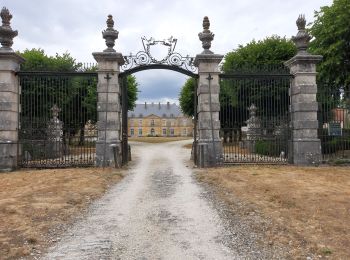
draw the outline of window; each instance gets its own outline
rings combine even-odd
[[[139,128],[138,131],[138,136],[142,136],[142,128]]]
[[[134,136],[134,129],[132,127],[130,130],[130,136]]]
[[[142,118],[143,116],[143,114],[139,114],[139,117]]]
[[[166,118],[167,117],[165,113],[161,116],[164,118]]]
[[[174,114],[171,113],[170,116],[172,119],[174,116]]]
[[[162,126],[166,126],[166,120],[162,120]]]
[[[150,125],[153,126],[155,125],[154,119],[151,119]]]
[[[187,136],[187,128],[184,128],[183,131],[183,136]]]
[[[140,119],[138,125],[141,126],[142,126],[142,119]]]
[[[135,114],[132,114],[131,117],[134,118],[135,116]]]
[[[134,120],[132,118],[130,121],[130,126],[134,126]]]
[[[151,130],[151,136],[155,136],[155,131],[153,127]]]
[[[163,128],[162,131],[162,135],[165,136],[166,136],[166,128]]]
[[[170,136],[174,136],[174,129],[172,127],[170,130]]]

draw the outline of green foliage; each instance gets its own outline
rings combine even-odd
[[[283,150],[286,154],[287,151],[287,148],[284,140],[281,140],[278,139],[274,140],[257,140],[255,144],[255,151],[257,154],[269,156],[280,156],[280,155]]]
[[[196,80],[193,78],[189,78],[185,83],[181,90],[179,97],[179,99],[180,107],[183,113],[184,114],[190,117],[193,117],[194,115],[194,92]]]
[[[61,71],[59,72],[75,71],[81,67],[82,63],[76,63],[75,59],[71,57],[71,55],[67,52],[61,55],[57,54],[54,56],[47,56],[42,48],[36,49],[34,48],[30,50],[26,49],[23,53],[19,53],[26,61],[21,67],[21,71]]]
[[[128,75],[127,78],[127,82],[128,100],[128,111],[133,110],[133,109],[136,105],[138,90],[138,84],[134,75]]]
[[[256,41],[254,40],[244,46],[245,45],[239,45],[237,49],[233,51],[226,54],[224,63],[222,68],[225,73],[231,72],[238,68],[248,65],[248,66],[269,65],[284,64],[282,63],[286,61],[293,57],[296,53],[296,48],[293,42],[285,38],[280,37],[276,35],[274,35],[263,40]]]
[[[349,98],[350,88],[350,19],[350,0],[334,0],[332,5],[321,7],[320,11],[315,11],[315,21],[310,27],[309,31],[313,38],[310,44],[309,51],[323,56],[322,62],[317,66],[318,72],[318,81],[321,82],[331,88],[337,90],[344,88],[347,98]]]

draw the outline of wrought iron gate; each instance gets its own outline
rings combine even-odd
[[[318,136],[321,141],[322,157],[323,163],[331,162],[339,164],[342,163],[350,163],[350,88],[339,89],[329,85],[318,83],[318,89],[317,100],[319,104],[318,120],[319,126]]]
[[[84,72],[61,73],[57,72],[18,72],[21,91],[20,102],[21,111],[20,115],[19,136],[19,144],[20,148],[19,165],[23,167],[32,167],[39,168],[60,167],[87,166],[95,164],[95,144],[97,137],[96,121],[97,117],[96,106],[97,103],[96,98],[97,74]]]
[[[263,66],[252,68],[250,67],[240,68],[235,71],[220,75],[220,103],[221,109],[220,114],[221,130],[220,134],[223,141],[223,163],[266,163],[271,164],[287,162],[288,154],[289,124],[289,89],[291,76],[287,70],[279,66]]]

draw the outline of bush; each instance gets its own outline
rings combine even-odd
[[[281,152],[284,151],[286,157],[288,151],[287,147],[287,143],[286,140],[274,139],[272,140],[257,140],[255,144],[255,152],[258,154],[270,156],[276,156],[276,157],[280,156]]]

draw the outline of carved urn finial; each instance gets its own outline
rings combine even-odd
[[[296,20],[296,24],[298,28],[298,32],[297,35],[292,37],[292,40],[295,44],[299,53],[307,53],[307,51],[308,45],[311,39],[311,37],[308,33],[305,28],[306,22],[305,16],[303,15],[299,15],[298,19]]]
[[[103,38],[105,39],[106,45],[108,48],[103,51],[106,52],[114,52],[116,51],[112,48],[115,46],[115,40],[118,39],[118,35],[119,33],[118,31],[114,29],[114,24],[113,17],[112,15],[108,15],[108,18],[106,22],[107,26],[107,29],[102,32]]]
[[[0,42],[2,46],[0,50],[4,51],[13,51],[11,47],[13,44],[13,38],[17,36],[18,32],[17,31],[13,31],[10,25],[10,20],[12,19],[12,15],[6,7],[3,7],[0,14],[2,21],[2,26],[0,26]]]
[[[256,115],[257,108],[253,102],[249,108],[248,107],[250,118],[257,116]]]
[[[214,34],[209,30],[210,24],[209,18],[206,15],[203,20],[203,32],[200,32],[198,35],[201,42],[202,40],[202,46],[204,50],[202,53],[207,54],[213,54],[213,52],[209,50],[211,46],[211,42],[214,38]]]
[[[50,109],[52,112],[52,117],[53,119],[57,119],[59,114],[60,111],[61,113],[61,110],[55,103],[51,109]]]

